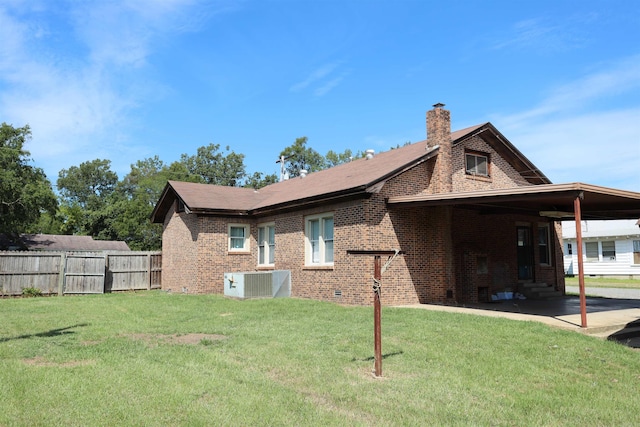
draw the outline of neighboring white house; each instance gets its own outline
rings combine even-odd
[[[584,272],[585,276],[632,278],[640,278],[640,227],[637,220],[613,220],[607,221],[590,220],[581,222],[582,226]],[[567,275],[578,275],[575,221],[563,221],[562,228],[564,259],[564,270]]]

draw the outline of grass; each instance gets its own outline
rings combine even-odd
[[[585,279],[585,286],[588,287],[611,288],[640,289],[640,279],[596,278],[587,276]],[[573,277],[565,277],[565,286],[579,286],[578,275]]]
[[[484,425],[507,426],[538,425],[640,425],[640,353],[619,344],[530,322],[413,309],[382,307],[383,378],[373,378],[373,315],[371,307],[346,307],[308,300],[288,299],[236,301],[217,296],[175,295],[155,291],[130,294],[0,300],[0,426],[178,425]]]

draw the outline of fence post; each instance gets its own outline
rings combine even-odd
[[[148,253],[147,256],[147,278],[148,276],[147,290],[151,290],[152,274],[152,258],[150,253]]]
[[[63,296],[64,292],[65,273],[66,267],[66,252],[62,252],[60,256],[59,276],[58,277],[58,296]]]

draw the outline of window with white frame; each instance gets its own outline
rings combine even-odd
[[[272,224],[263,224],[258,226],[258,265],[273,265],[275,258],[275,224],[271,223]]]
[[[465,152],[465,169],[467,174],[488,177],[490,173],[489,155],[484,153],[474,152]]]
[[[538,238],[539,260],[540,265],[551,265],[550,241],[549,224],[538,225]]]
[[[601,242],[602,250],[602,254],[603,260],[604,262],[611,261],[615,261],[616,259],[615,241],[603,241]]]
[[[334,221],[332,212],[327,214],[316,215],[307,217],[305,221],[305,238],[306,236],[305,261],[305,265],[333,265],[334,256]]]
[[[228,248],[229,252],[249,252],[249,242],[250,228],[248,224],[229,224],[228,229]]]
[[[636,264],[640,264],[640,240],[633,240],[633,263]]]
[[[585,242],[585,249],[586,261],[589,262],[597,262],[599,261],[599,257],[598,242],[596,241],[594,242]]]

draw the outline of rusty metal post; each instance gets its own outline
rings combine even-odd
[[[574,212],[576,228],[576,240],[577,248],[578,268],[579,284],[580,302],[581,324],[581,328],[587,328],[586,301],[584,277],[583,258],[582,241],[581,218],[581,203],[580,201],[582,194],[574,199]]]
[[[380,291],[381,269],[381,257],[377,254],[374,259],[374,338],[375,366],[375,377],[382,377],[382,361],[381,338],[381,308]]]

